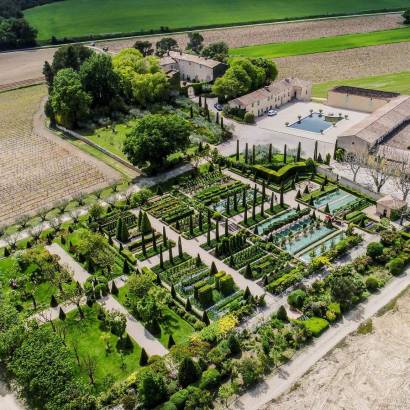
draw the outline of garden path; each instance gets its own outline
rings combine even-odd
[[[330,328],[310,345],[303,349],[296,357],[286,364],[282,366],[273,374],[264,381],[238,398],[230,407],[232,409],[239,409],[254,410],[258,409],[270,401],[273,400],[289,390],[315,363],[323,357],[336,346],[347,336],[358,328],[361,323],[373,316],[382,308],[403,291],[410,285],[410,266],[401,276],[393,280],[377,293],[372,295],[344,317],[340,322]]]
[[[164,355],[168,353],[168,351],[145,327],[132,316],[128,312],[112,295],[108,295],[97,302],[109,310],[114,310],[122,313],[126,315],[127,321],[126,329],[128,333],[137,343],[142,348],[144,348],[149,356],[154,355]],[[73,274],[74,279],[82,285],[90,274],[62,248],[62,247],[55,243],[54,243],[46,248],[50,253],[60,257],[59,264]],[[43,317],[48,312],[55,315],[54,308],[51,308],[46,311],[42,312]]]

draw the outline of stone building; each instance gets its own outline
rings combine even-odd
[[[301,101],[310,101],[311,97],[311,90],[312,84],[310,81],[306,81],[295,78],[289,78],[273,82],[269,85],[247,94],[229,101],[228,105],[232,108],[241,108],[259,117],[271,109],[276,109],[294,99]]]
[[[161,67],[166,73],[171,72],[178,72],[181,80],[189,82],[212,82],[217,78],[223,75],[227,69],[227,65],[218,61],[196,55],[175,51],[169,51],[168,54],[161,58],[160,63]]]

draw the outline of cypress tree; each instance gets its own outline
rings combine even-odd
[[[165,249],[167,246],[167,238],[165,226],[163,226],[163,232],[162,234],[163,238],[163,242]]]
[[[272,193],[270,200],[270,211],[273,212],[274,204],[274,194]]]
[[[266,191],[265,182],[263,179],[262,184],[262,201],[264,202],[266,199]]]
[[[301,159],[301,142],[299,142],[298,145],[297,151],[296,160],[298,163]]]
[[[231,352],[231,354],[239,354],[241,351],[241,347],[238,339],[236,335],[235,334],[231,334],[228,339],[227,342],[229,348]]]
[[[207,211],[207,224],[210,228],[211,224],[211,212],[209,208]]]
[[[216,225],[215,234],[215,238],[218,243],[220,239],[219,234],[219,221],[217,221]]]
[[[208,224],[207,237],[207,245],[210,246],[211,244],[211,236],[210,234],[211,230],[211,226],[209,225]]]
[[[323,160],[320,152],[318,155],[317,161],[320,163],[323,163]]]
[[[122,218],[119,218],[117,222],[116,233],[116,239],[120,241],[122,241],[122,236],[123,230],[122,225],[123,227],[123,222]]]
[[[316,216],[315,209],[312,214],[312,219],[315,220],[316,220]]]
[[[63,309],[60,306],[59,313],[59,318],[62,322],[63,321],[66,319],[66,315]]]
[[[196,262],[196,267],[200,267],[202,263],[202,262],[199,252],[196,257],[196,261],[195,264]]]
[[[183,254],[182,248],[182,244],[181,237],[178,237],[178,254],[181,259]]]
[[[192,307],[189,297],[188,297],[186,301],[185,308],[185,309],[187,312],[191,312],[192,308]]]
[[[224,130],[224,121],[222,116],[221,115],[220,121],[221,129]]]
[[[283,206],[284,204],[284,191],[283,186],[282,184],[280,191],[280,205]]]
[[[143,232],[142,233],[141,243],[142,249],[142,253],[144,256],[145,258],[146,254],[145,238],[145,236]]]
[[[203,230],[203,216],[202,211],[199,211],[198,219],[198,223],[199,229],[202,233]]]
[[[152,233],[152,242],[154,250],[157,251],[157,243],[155,230],[153,228]]]
[[[256,216],[256,204],[257,203],[253,202],[252,211],[252,218],[255,222]]]
[[[173,283],[171,286],[171,290],[170,292],[173,299],[177,298],[176,297],[176,293],[175,288]]]
[[[139,363],[140,366],[146,366],[148,363],[148,356],[144,348],[142,348]]]
[[[57,307],[58,305],[58,303],[54,295],[54,293],[51,297],[50,304],[51,307]]]
[[[333,158],[335,161],[336,159],[338,146],[337,145],[337,139],[334,147]]]
[[[126,258],[124,259],[123,268],[123,274],[128,275],[130,272],[130,270],[128,262]]]
[[[114,280],[113,279],[111,289],[111,293],[114,295],[118,295],[119,291]]]
[[[239,140],[237,140],[236,145],[236,161],[239,161],[239,155],[240,157],[239,153],[240,155],[239,148]]]
[[[242,206],[245,207],[246,205],[246,194],[247,190],[245,187],[242,192],[243,192],[242,197]]]
[[[263,286],[265,287],[269,284],[268,275],[264,275],[263,282]]]
[[[229,216],[230,212],[230,197],[229,195],[226,199],[226,212]]]
[[[286,322],[288,321],[288,317],[286,309],[283,305],[281,305],[278,310],[276,315],[278,319],[283,321]]]
[[[163,255],[163,251],[162,246],[161,244],[159,248],[160,249],[159,254],[160,252],[160,265],[161,269],[164,269]]]
[[[225,236],[228,237],[229,235],[228,219],[227,217],[225,220]]]
[[[298,204],[297,209],[298,212],[300,212],[301,208],[300,209],[300,204]]]
[[[190,118],[192,119],[194,116],[193,112],[193,108],[191,105],[190,110]]]
[[[252,147],[252,164],[255,164],[256,160],[256,149],[254,144]]]
[[[237,193],[235,192],[233,197],[234,209],[237,213],[238,209],[238,204]]]
[[[143,211],[141,209],[138,214],[138,229],[141,230],[142,219],[143,215]]]
[[[177,220],[176,221],[175,227],[177,231],[180,231],[180,223],[179,219]]]
[[[219,124],[219,112],[217,112],[216,115],[216,121],[215,119],[216,124]]]
[[[287,146],[285,143],[284,148],[284,152],[283,156],[284,164],[288,163],[287,162]]]
[[[325,213],[330,214],[330,211],[329,204],[327,203],[324,210]]]
[[[244,294],[244,298],[245,300],[249,300],[250,296],[251,298],[251,293],[249,289],[249,287],[246,287]]]
[[[314,152],[314,158],[313,156],[314,161],[317,161],[317,155],[318,145],[318,141],[315,141]]]
[[[310,206],[314,206],[314,200],[312,196],[310,196],[309,203]]]
[[[199,99],[198,103],[199,107],[202,107],[202,99],[201,95],[199,95]]]
[[[257,185],[255,184],[253,192],[253,202],[256,207],[257,197]]]
[[[172,334],[170,334],[168,341],[168,349],[169,349],[176,344],[175,343],[175,342]]]
[[[272,144],[269,144],[269,149],[268,158],[268,162],[271,163],[272,161]]]
[[[170,245],[169,250],[169,260],[172,265],[174,264],[173,255],[172,248]]]
[[[144,234],[148,234],[152,229],[151,223],[148,217],[147,213],[144,213],[142,219],[141,226],[141,230]]]
[[[186,356],[182,361],[179,367],[178,372],[178,381],[180,385],[184,388],[193,383],[197,381],[199,377],[199,372],[197,366],[193,360],[190,356]]]
[[[262,202],[261,205],[261,212],[260,213],[263,218],[264,216],[264,202]]]
[[[214,261],[213,261],[211,265],[210,273],[211,275],[215,275],[218,271]]]
[[[202,317],[203,322],[207,325],[211,324],[210,323],[210,321],[206,310],[205,310]]]
[[[247,206],[245,203],[244,216],[244,222],[246,226],[247,224],[247,214],[248,208],[247,210]]]
[[[247,263],[245,273],[245,278],[250,279],[254,278],[253,277],[252,269],[249,263]]]
[[[248,154],[249,156],[248,151],[248,143],[246,143],[245,148],[245,163],[248,163]]]
[[[192,237],[194,234],[193,222],[193,218],[192,213],[189,217],[189,232]]]

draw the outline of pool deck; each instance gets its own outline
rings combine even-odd
[[[313,102],[291,102],[280,108],[277,115],[273,117],[264,116],[256,119],[256,126],[259,128],[284,133],[320,141],[335,143],[338,136],[348,129],[367,117],[370,114],[354,111],[331,107],[324,104]],[[343,117],[348,114],[348,120],[343,119],[333,126],[324,131],[323,134],[285,126],[286,122],[293,124],[298,121],[298,115],[304,118],[310,115],[310,109],[317,113],[322,109],[324,115],[332,114],[338,116],[340,112]]]

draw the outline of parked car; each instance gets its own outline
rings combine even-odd
[[[214,107],[217,111],[221,111],[223,110],[223,106],[221,104],[217,103],[216,104],[215,102]]]
[[[275,110],[272,109],[268,111],[267,114],[269,116],[274,116],[278,114],[279,113]]]

